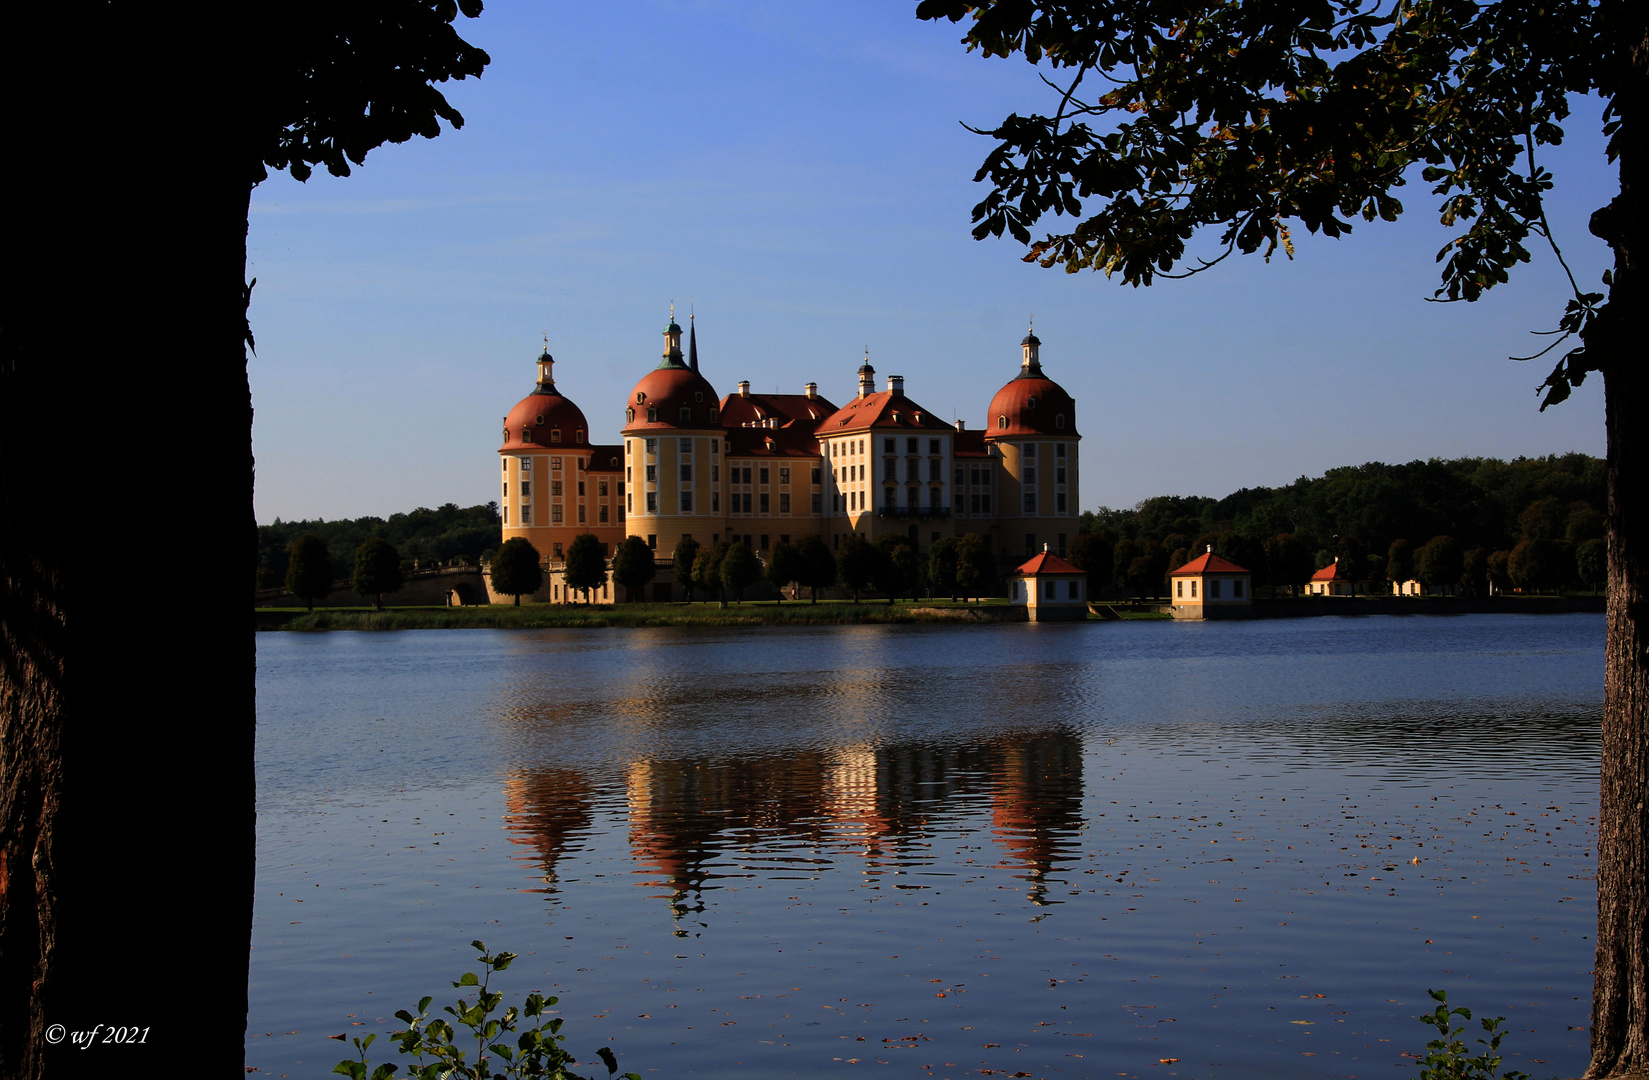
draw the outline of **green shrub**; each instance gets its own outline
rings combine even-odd
[[[1441,1036],[1427,1044],[1427,1055],[1421,1063],[1420,1080],[1529,1080],[1527,1074],[1517,1070],[1498,1073],[1502,1059],[1498,1049],[1505,1033],[1498,1029],[1505,1017],[1480,1019],[1481,1027],[1491,1038],[1477,1040],[1486,1049],[1475,1056],[1467,1056],[1467,1046],[1458,1036],[1465,1031],[1465,1027],[1452,1027],[1452,1017],[1457,1015],[1469,1021],[1472,1017],[1470,1010],[1463,1007],[1449,1008],[1445,991],[1427,990],[1430,997],[1439,1003],[1436,1011],[1419,1017],[1420,1022],[1436,1028]]]
[[[451,1021],[427,1015],[432,997],[421,998],[416,1016],[404,1009],[394,1015],[409,1027],[391,1034],[400,1054],[415,1057],[418,1064],[409,1066],[407,1077],[422,1080],[512,1078],[519,1080],[589,1080],[566,1069],[577,1061],[562,1047],[562,1017],[541,1020],[546,1010],[559,1001],[533,991],[519,1009],[512,1005],[495,1018],[503,996],[489,989],[491,974],[507,969],[517,955],[507,952],[488,954],[483,941],[472,941],[485,972],[480,978],[471,971],[452,984],[454,988],[476,987],[475,1004],[463,998],[443,1010],[469,1033],[460,1036]],[[368,1052],[377,1035],[353,1039],[359,1060],[341,1060],[332,1071],[355,1080],[369,1080]],[[391,1080],[398,1066],[388,1061],[370,1071],[370,1080]],[[596,1051],[612,1077],[617,1071],[616,1059],[609,1047]],[[459,1039],[476,1043],[473,1060],[459,1045]],[[625,1080],[642,1080],[637,1073],[625,1073]],[[515,1034],[513,1046],[505,1039]]]

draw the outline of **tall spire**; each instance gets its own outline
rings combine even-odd
[[[690,313],[689,340],[689,354],[688,365],[693,372],[698,373],[699,365],[696,342],[696,323],[694,313]]]

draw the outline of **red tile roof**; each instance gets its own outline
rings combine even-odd
[[[1197,575],[1212,573],[1252,573],[1248,570],[1220,556],[1207,552],[1176,570],[1172,571],[1170,576]]]
[[[900,392],[880,391],[853,400],[820,423],[817,430],[820,438],[869,428],[922,429],[953,429],[953,425],[927,411]]]
[[[1024,576],[1034,576],[1046,574],[1081,574],[1086,573],[1064,559],[1045,550],[1017,568],[1015,573]]]
[[[1315,572],[1310,580],[1314,582],[1338,580],[1350,581],[1351,577],[1350,573],[1342,573],[1338,560]]]
[[[722,425],[728,427],[740,427],[749,422],[777,418],[783,423],[795,420],[812,427],[838,411],[838,407],[823,396],[808,397],[804,394],[763,394],[755,393],[744,395],[735,393],[723,398],[720,404]]]

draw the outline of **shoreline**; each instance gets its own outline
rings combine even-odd
[[[724,609],[712,602],[603,605],[533,604],[520,606],[496,604],[466,607],[330,608],[310,612],[299,608],[255,608],[256,630],[305,632],[440,629],[587,629],[622,627],[744,627],[794,625],[914,624],[982,625],[1026,621],[1025,609],[999,600],[969,603],[934,600],[890,604],[880,599],[856,603],[832,600],[814,604],[807,601],[731,603]],[[1602,613],[1605,598],[1597,597],[1424,598],[1302,598],[1259,601],[1238,619],[1308,618],[1329,616]],[[1091,605],[1088,621],[1174,621],[1157,603],[1120,602]]]

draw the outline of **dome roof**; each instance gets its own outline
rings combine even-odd
[[[552,384],[540,384],[534,391],[515,405],[504,421],[504,442],[500,452],[518,452],[527,447],[587,447],[589,439],[587,422],[580,408],[557,391]]]
[[[627,404],[625,433],[630,434],[651,430],[720,427],[717,392],[702,375],[688,367],[667,361],[641,379],[632,390]]]
[[[986,421],[985,438],[998,439],[1032,435],[1080,438],[1076,428],[1074,400],[1060,385],[1042,374],[1039,365],[1032,363],[1017,377],[1005,385],[992,399]]]

